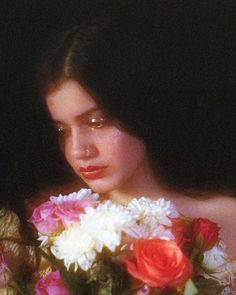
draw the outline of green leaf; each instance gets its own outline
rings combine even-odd
[[[191,279],[189,279],[186,284],[185,287],[184,291],[184,295],[193,295],[198,294],[198,290],[195,285]]]
[[[198,249],[202,249],[204,242],[204,236],[202,234],[198,234],[195,241],[195,244]]]

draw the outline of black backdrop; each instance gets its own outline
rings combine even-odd
[[[37,64],[42,52],[48,43],[52,42],[54,36],[66,27],[79,22],[82,16],[91,13],[96,9],[96,5],[90,5],[92,1],[61,1],[11,0],[0,2],[0,18],[1,26],[0,31],[1,37],[0,41],[1,48],[0,67],[1,71],[0,90],[1,117],[0,140],[0,176],[1,202],[5,205],[9,204],[15,208],[21,206],[21,202],[26,197],[30,197],[51,184],[66,180],[66,173],[60,169],[60,159],[49,130],[45,125],[45,119],[35,108],[37,97],[34,83]]]
[[[120,8],[126,10],[127,6],[133,11],[140,9],[141,13],[147,13],[152,11],[152,0],[147,6],[145,1],[109,0],[29,0],[1,0],[0,5],[0,106],[1,113],[0,144],[0,195],[2,204],[21,208],[21,202],[27,197],[31,197],[52,184],[61,183],[67,180],[68,171],[61,170],[62,162],[53,137],[44,117],[35,107],[37,99],[34,82],[37,64],[42,53],[53,41],[54,37],[61,31],[72,25],[78,24],[82,19],[90,14],[103,13],[109,13],[110,9],[115,11]]]

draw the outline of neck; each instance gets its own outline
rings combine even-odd
[[[123,205],[127,205],[134,197],[138,198],[143,196],[148,197],[153,199],[157,199],[161,197],[166,197],[164,198],[169,199],[169,196],[173,194],[170,190],[161,185],[160,181],[152,174],[148,173],[141,179],[129,179],[128,183],[124,185],[118,189],[112,191],[105,195],[105,198],[109,199],[115,202]]]
[[[179,210],[183,209],[186,198],[183,194],[178,193],[174,191],[168,187],[163,185],[159,178],[154,174],[149,164],[149,161],[145,158],[142,165],[137,169],[133,175],[126,180],[126,182],[114,190],[110,191],[103,195],[105,199],[109,199],[119,204],[126,205],[134,198],[139,198],[143,196],[148,197],[152,199],[164,198],[170,201],[175,204],[178,209]]]

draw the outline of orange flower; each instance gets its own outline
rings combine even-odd
[[[202,218],[198,218],[193,220],[193,229],[192,238],[195,245],[199,247],[199,246],[205,250],[209,250],[211,248],[218,242],[219,238],[219,232],[220,228],[217,225],[217,224],[207,219]]]
[[[134,242],[134,248],[133,253],[134,257],[134,261],[130,261],[128,260],[124,261],[128,271],[133,277],[142,281],[147,284],[151,287],[155,287],[163,289],[167,287],[168,288],[172,288],[181,287],[191,276],[193,272],[193,267],[191,261],[186,257],[178,246],[174,241],[170,241],[158,239],[153,240],[138,240]]]

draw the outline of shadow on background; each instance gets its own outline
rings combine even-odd
[[[82,1],[15,1],[1,1],[0,17],[1,21],[1,57],[0,61],[1,75],[1,91],[0,95],[1,111],[0,155],[1,159],[0,177],[1,181],[1,204],[12,206],[16,210],[21,210],[22,203],[25,198],[30,197],[47,188],[58,183],[62,184],[70,179],[70,175],[66,169],[57,147],[54,132],[48,127],[46,115],[37,108],[38,100],[35,84],[35,75],[38,61],[45,48],[52,43],[53,37],[69,26],[78,22],[88,8]]]
[[[55,135],[49,127],[46,116],[38,107],[38,100],[35,82],[35,77],[37,65],[44,50],[53,43],[54,38],[62,31],[73,25],[77,25],[86,16],[102,12],[107,13],[111,10],[117,9],[130,5],[132,12],[139,8],[141,13],[145,12],[141,6],[137,5],[137,1],[113,1],[97,1],[92,0],[76,1],[62,1],[2,0],[0,6],[0,40],[1,46],[0,67],[1,71],[0,92],[1,119],[0,138],[0,177],[1,203],[5,206],[10,206],[20,211],[25,198],[31,197],[53,185],[62,184],[71,179],[71,175],[66,168],[57,147]],[[151,1],[149,6],[145,5],[146,9],[152,10]]]

